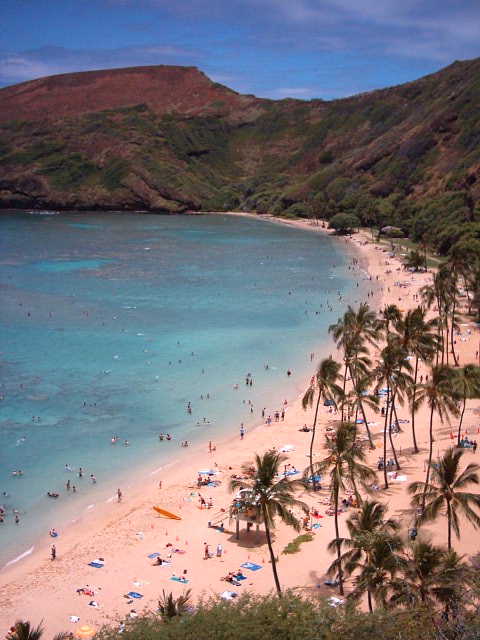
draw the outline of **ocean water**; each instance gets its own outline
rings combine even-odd
[[[193,442],[217,438],[245,424],[247,428],[259,422],[262,406],[270,412],[299,393],[315,363],[310,362],[310,351],[322,356],[320,345],[326,344],[327,328],[360,291],[347,267],[351,258],[340,240],[251,218],[221,216],[156,216],[131,213],[63,213],[55,215],[4,212],[0,214],[0,494],[7,515],[0,527],[0,567],[27,550],[53,526],[59,529],[87,509],[97,509],[115,490],[189,453],[178,446],[183,438]],[[79,489],[74,495],[64,489],[68,479]],[[159,442],[159,432],[171,433],[172,442]],[[253,376],[253,387],[244,385],[247,372]],[[57,500],[46,497],[47,490],[61,494]],[[19,512],[20,524],[14,524],[13,509]],[[111,445],[114,434],[120,441]],[[21,469],[23,476],[11,475]],[[98,483],[90,482],[92,472]]]

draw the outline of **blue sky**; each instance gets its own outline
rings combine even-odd
[[[480,57],[480,0],[0,0],[0,87],[51,74],[103,68],[158,64],[195,65],[213,79],[241,92],[272,98],[290,97],[331,99],[408,81],[437,70],[455,60]]]

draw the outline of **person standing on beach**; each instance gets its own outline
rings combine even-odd
[[[122,493],[119,487],[117,490],[117,497],[118,503],[120,503],[122,499]]]
[[[204,559],[209,559],[210,556],[209,551],[209,546],[205,541],[204,546]]]
[[[56,559],[56,546],[53,544],[51,548],[51,559],[52,561]]]
[[[243,440],[245,433],[245,429],[243,423],[241,423],[240,432],[240,439]]]

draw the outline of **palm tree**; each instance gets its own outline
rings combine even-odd
[[[379,400],[378,396],[373,395],[369,393],[372,376],[368,373],[362,374],[364,375],[358,374],[355,379],[354,386],[347,396],[347,400],[355,410],[355,420],[356,424],[359,410],[366,428],[367,435],[371,449],[375,449],[365,411],[365,405],[377,413]]]
[[[480,525],[480,517],[473,509],[480,509],[480,494],[467,492],[464,489],[471,484],[480,485],[479,471],[480,465],[471,462],[462,472],[459,468],[460,461],[465,452],[461,449],[452,448],[448,449],[437,463],[431,464],[431,482],[428,486],[421,482],[411,483],[408,489],[409,493],[413,495],[411,504],[415,507],[422,505],[422,514],[419,521],[428,521],[435,520],[440,513],[447,515],[448,537],[448,550],[451,551],[451,535],[452,527],[458,539],[460,538],[460,531],[459,514],[463,515],[477,529]],[[424,495],[427,501],[424,506]]]
[[[439,346],[441,346],[441,362],[444,363],[445,347],[446,342],[444,329],[446,324],[446,312],[447,304],[443,279],[437,271],[433,277],[433,281],[431,285],[426,285],[420,290],[424,306],[428,311],[435,303],[438,313],[438,317],[436,321],[437,331],[437,341]],[[438,365],[440,351],[438,349],[436,356],[436,364]]]
[[[343,387],[344,395],[346,388],[347,373],[349,373],[353,381],[360,370],[364,373],[364,366],[359,363],[360,356],[365,356],[366,351],[365,347],[365,343],[375,345],[379,335],[380,327],[375,312],[371,311],[367,303],[361,303],[357,312],[349,305],[342,318],[329,327],[329,333],[332,334],[338,348],[343,351],[344,366]],[[341,406],[341,419],[344,420],[344,396]],[[356,360],[354,368],[351,365]]]
[[[14,627],[14,631],[8,636],[14,640],[40,640],[43,635],[44,631],[42,623],[35,627],[28,621],[20,621],[16,621]]]
[[[385,329],[385,333],[388,341],[388,336],[390,329],[390,325],[396,326],[402,317],[402,313],[398,307],[394,304],[390,304],[385,307],[380,313],[382,323]]]
[[[436,412],[442,423],[444,419],[449,417],[449,413],[454,415],[458,415],[457,394],[455,388],[455,383],[456,371],[445,365],[436,365],[431,368],[428,380],[423,384],[419,386],[419,392],[416,402],[416,409],[424,402],[428,405],[430,411],[429,434],[429,455],[421,507],[422,505],[422,512],[425,506],[426,494],[428,489],[430,472],[432,466],[433,442],[433,417]]]
[[[161,618],[166,621],[174,617],[183,615],[188,612],[191,594],[191,590],[189,589],[175,599],[171,591],[168,595],[163,589],[162,591],[162,595],[158,602],[158,608]]]
[[[404,263],[404,267],[408,269],[413,269],[416,273],[420,268],[425,269],[425,257],[419,251],[415,250],[411,250],[405,259]]]
[[[418,376],[418,370],[419,362],[431,362],[436,351],[439,347],[438,337],[432,331],[437,325],[437,319],[426,320],[426,310],[420,306],[407,312],[404,317],[400,316],[394,323],[395,329],[398,335],[398,341],[407,354],[413,354],[415,357],[415,362],[413,380],[410,391],[411,401],[411,415],[412,437],[414,449],[414,453],[418,453],[418,447],[416,439],[415,426],[415,407]]]
[[[378,386],[382,383],[386,385],[386,407],[384,425],[384,445],[383,450],[384,466],[384,478],[385,488],[388,488],[388,481],[386,464],[387,448],[387,427],[390,439],[390,443],[396,464],[398,470],[399,465],[392,439],[391,430],[391,423],[393,415],[394,401],[396,396],[402,394],[412,379],[408,373],[411,367],[405,359],[405,351],[397,342],[390,338],[387,343],[387,346],[381,351],[379,360],[374,373],[377,379]]]
[[[462,562],[462,558],[453,551],[447,552],[442,548],[423,540],[419,540],[409,543],[402,561],[402,576],[391,582],[392,595],[390,599],[391,604],[412,608],[421,605],[433,611],[438,603],[448,606],[459,597],[462,590],[469,581],[470,573],[469,568]]]
[[[366,555],[364,561],[359,562],[357,568],[358,572],[354,580],[355,589],[349,594],[350,599],[359,600],[366,592],[370,611],[373,611],[372,598],[378,606],[385,608],[390,585],[396,574],[402,566],[402,561],[399,553],[404,545],[399,536],[392,536],[386,533],[377,533],[365,539],[364,548]]]
[[[15,622],[14,629],[8,635],[9,640],[39,640],[43,637],[44,629],[42,623],[35,627],[28,621],[19,620]],[[53,637],[53,640],[65,640],[71,636],[68,632],[60,632]]]
[[[337,430],[335,438],[327,438],[326,445],[328,455],[322,460],[314,464],[315,473],[329,471],[330,477],[330,488],[334,511],[335,531],[335,536],[339,569],[339,587],[340,595],[343,595],[343,574],[341,564],[341,539],[339,534],[338,517],[339,493],[344,490],[348,481],[356,490],[355,477],[368,477],[372,472],[359,458],[360,449],[356,443],[356,425],[341,422]]]
[[[462,407],[458,429],[457,440],[457,446],[460,446],[461,432],[466,405],[467,398],[477,397],[480,393],[480,368],[474,364],[469,364],[460,369],[456,370],[457,377],[456,382],[459,394],[462,399]]]
[[[336,400],[342,397],[342,389],[337,383],[340,376],[340,371],[341,365],[335,361],[331,357],[321,361],[317,369],[316,373],[313,377],[310,385],[302,399],[302,406],[304,410],[309,406],[310,408],[313,403],[315,392],[318,392],[312,429],[312,434],[310,443],[309,456],[313,491],[317,490],[316,476],[313,472],[313,451],[319,407],[321,400],[332,402],[336,405]]]
[[[377,473],[366,463],[366,457],[361,444],[358,440],[356,435],[357,431],[357,426],[351,423],[350,428],[352,432],[352,442],[349,450],[346,454],[346,458],[348,466],[348,476],[350,484],[355,494],[357,505],[361,506],[363,502],[362,498],[358,490],[357,481],[360,481],[363,488],[377,480]]]
[[[341,539],[342,546],[349,549],[342,554],[340,561],[346,575],[351,575],[358,572],[354,597],[359,597],[366,590],[368,599],[369,610],[373,612],[372,601],[372,595],[376,601],[384,601],[385,597],[383,590],[387,573],[394,574],[398,563],[396,557],[389,557],[396,550],[401,549],[401,542],[396,533],[400,526],[398,522],[392,519],[385,519],[387,507],[379,502],[366,500],[362,505],[360,510],[353,513],[346,522],[350,537]],[[328,569],[328,573],[334,575],[338,573],[339,562],[337,558]],[[330,551],[334,551],[336,547],[336,540],[332,540],[328,547]]]
[[[241,500],[257,510],[263,519],[274,579],[277,592],[281,598],[282,593],[276,565],[276,560],[272,545],[271,530],[275,525],[275,518],[278,517],[285,523],[300,532],[300,522],[293,514],[291,509],[297,507],[302,509],[305,513],[309,513],[308,506],[294,497],[294,492],[304,484],[298,480],[290,480],[285,477],[278,479],[280,466],[287,459],[272,449],[261,455],[256,454],[254,463],[245,463],[242,467],[243,474],[249,479],[232,479],[230,483],[230,491],[242,490],[242,496]]]

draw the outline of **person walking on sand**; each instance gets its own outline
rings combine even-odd
[[[240,439],[243,440],[245,433],[245,429],[243,423],[241,423],[240,432]]]
[[[209,551],[209,546],[205,541],[204,546],[204,559],[209,559],[210,556]]]
[[[216,549],[216,556],[220,558],[222,557],[223,549],[222,545],[219,543],[218,542]]]
[[[52,561],[56,559],[56,546],[53,544],[51,547],[51,559]]]
[[[119,487],[117,490],[117,499],[119,503],[122,501],[122,493]]]

